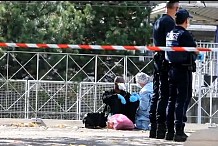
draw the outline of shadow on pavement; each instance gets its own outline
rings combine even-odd
[[[151,139],[146,137],[142,137],[138,136],[129,138],[121,137],[113,137],[100,136],[96,137],[92,137],[86,138],[88,137],[80,138],[58,137],[37,138],[16,138],[0,139],[0,145],[9,146],[112,146],[120,146],[124,145],[135,146],[180,146],[184,145],[181,143],[170,141],[155,139]]]

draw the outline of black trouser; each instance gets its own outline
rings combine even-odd
[[[175,114],[175,124],[176,132],[181,131],[184,126],[184,123],[182,122],[187,121],[186,115],[184,114],[187,110],[187,108],[191,98],[190,93],[191,77],[191,71],[189,71],[187,67],[171,67],[169,71],[169,98],[167,114],[167,127],[169,132],[174,131],[174,112]]]
[[[189,79],[188,90],[188,97],[185,102],[184,109],[184,115],[183,119],[184,125],[186,121],[187,123],[187,114],[186,116],[188,108],[188,107],[190,103],[192,96],[192,71],[190,71],[188,72],[189,76],[188,74]]]
[[[166,119],[166,108],[169,96],[169,94],[168,89],[169,91],[168,84],[168,63],[165,59],[165,57],[164,52],[158,52],[154,58],[154,62],[153,87],[153,96],[151,100],[150,114],[149,118],[150,118],[151,125],[157,125],[155,124],[165,125]]]

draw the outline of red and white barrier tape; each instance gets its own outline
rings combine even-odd
[[[39,44],[21,43],[0,43],[0,47],[11,47],[28,48],[52,48],[69,49],[67,48],[76,49],[93,50],[139,50],[156,51],[218,51],[218,48],[209,48],[191,47],[165,47],[147,46],[124,46],[106,45],[81,45],[63,44]]]

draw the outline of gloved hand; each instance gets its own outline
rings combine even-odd
[[[140,99],[140,98],[139,94],[138,94],[134,92],[134,93],[131,94],[130,98],[130,102],[135,102]]]
[[[204,54],[203,53],[199,53],[197,57],[197,60],[203,61],[204,59]]]
[[[122,95],[118,94],[117,95],[119,99],[120,99],[122,104],[126,104],[126,100],[125,99]]]

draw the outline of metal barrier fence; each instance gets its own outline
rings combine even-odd
[[[67,119],[78,120],[82,118],[85,113],[89,112],[93,112],[102,111],[104,106],[101,99],[103,91],[109,90],[113,88],[113,83],[105,82],[82,82],[78,83],[74,82],[54,81],[45,81],[43,80],[39,81],[31,80],[27,81],[19,80],[9,80],[8,83],[3,81],[1,83],[1,106],[0,116],[6,118],[31,118],[58,119]],[[210,88],[200,88],[205,90],[200,92],[197,91],[193,92],[193,96],[192,101],[188,110],[189,121],[194,123],[198,122],[203,123],[208,123],[211,118],[212,122],[216,122],[217,114],[217,104],[214,104],[215,107],[210,105],[211,96],[210,98],[211,92],[208,91],[213,89]],[[128,86],[129,92],[138,92],[139,88],[133,83],[129,83]],[[214,96],[212,97],[213,103],[217,103],[217,97],[215,92],[212,92]],[[199,107],[202,112],[199,116]],[[202,92],[202,95],[197,95]]]
[[[144,72],[151,71],[152,65],[152,56],[145,56],[99,55],[82,54],[80,55],[65,53],[31,52],[24,52],[6,51],[0,58],[0,62],[7,64],[5,69],[0,72],[1,83],[0,86],[0,97],[1,101],[0,106],[0,117],[3,118],[36,118],[34,117],[52,119],[80,119],[85,113],[99,111],[103,108],[101,97],[102,92],[113,87],[113,78],[117,75],[123,75],[129,85],[129,91],[132,92],[140,90],[134,85],[134,76],[137,72],[144,71]],[[206,52],[208,58],[203,62],[198,62],[197,72],[193,74],[193,97],[188,112],[190,122],[198,123],[217,122],[218,114],[217,99],[217,79],[213,80],[207,86],[206,83],[205,78],[216,76],[217,64],[217,54],[213,52]],[[198,47],[215,47],[213,46],[205,46],[209,43],[201,43]],[[29,68],[30,66],[36,68],[36,72],[32,72]],[[79,58],[85,58],[86,62],[81,62]],[[143,62],[138,63],[139,58],[143,58]],[[9,66],[12,59],[14,61],[13,66]],[[110,63],[112,58],[115,59],[115,63]],[[56,77],[55,81],[50,80],[51,77]],[[12,71],[11,67],[16,67],[16,70]],[[17,80],[22,74],[22,80]],[[130,75],[130,71],[134,71],[134,74]],[[19,56],[28,56],[27,58],[23,57],[19,58]]]
[[[198,123],[208,123],[212,124],[212,122],[217,123],[218,123],[218,95],[217,91],[218,83],[217,77],[218,73],[218,52],[214,51],[215,52],[204,52],[205,56],[203,61],[197,61],[197,70],[193,75],[193,97],[191,103],[190,109],[188,110],[192,110],[192,115],[191,116],[189,111],[190,119],[194,119],[191,117],[197,117],[194,121]],[[218,43],[198,42],[198,47],[211,48],[218,48]]]
[[[131,83],[134,79],[134,74],[141,71],[151,70],[147,68],[152,66],[152,56],[135,56],[113,55],[108,56],[106,55],[79,54],[61,53],[34,52],[16,51],[5,51],[0,58],[0,97],[1,101],[0,108],[0,118],[33,118],[38,117],[43,118],[66,119],[80,119],[82,114],[91,111],[97,111],[102,103],[99,99],[100,93],[96,90],[104,90],[108,89],[115,76],[120,75],[124,76],[127,82]],[[103,87],[95,87],[98,83]],[[144,59],[138,65],[139,59]],[[90,101],[87,103],[86,99]],[[96,101],[92,99],[98,99]]]
[[[78,83],[74,82],[54,81],[47,81],[43,80],[39,81],[33,80],[25,81],[27,80],[8,80],[8,82],[3,80],[0,89],[1,104],[0,105],[1,109],[0,114],[1,118],[5,117],[6,118],[34,118],[57,119],[69,119],[78,120],[82,118],[86,112],[97,112],[103,110],[102,93],[113,88],[113,83],[99,82],[82,82]],[[130,92],[138,92],[139,88],[133,83],[128,85]]]
[[[0,80],[0,117],[3,118],[9,118],[7,117],[14,118],[23,118],[26,116],[26,112],[27,106],[26,104],[27,94],[26,94],[28,90],[27,85],[27,81],[23,80]]]

